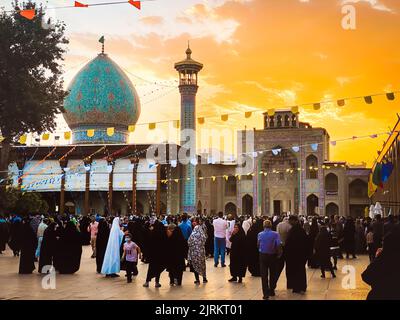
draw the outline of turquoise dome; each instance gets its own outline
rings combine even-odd
[[[64,118],[72,131],[74,143],[100,143],[104,142],[115,143],[126,143],[128,135],[128,126],[136,124],[140,114],[140,101],[137,93],[132,83],[118,65],[105,54],[99,54],[96,58],[92,60],[81,69],[71,82],[68,88],[69,93],[64,102]],[[107,127],[113,127],[115,132],[111,137],[106,134]],[[95,133],[93,137],[88,137],[86,133],[88,129],[95,129]]]

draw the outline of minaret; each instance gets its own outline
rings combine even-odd
[[[192,150],[191,154],[196,154],[196,96],[198,88],[198,72],[203,69],[203,64],[196,61],[191,58],[192,51],[188,43],[188,47],[186,51],[186,59],[175,64],[175,68],[179,73],[179,89],[181,96],[181,118],[180,122],[181,132],[181,146],[185,145]],[[181,211],[192,214],[196,213],[196,179],[197,175],[195,166],[191,163],[185,165],[183,171],[183,192],[181,198]],[[193,133],[190,138],[190,143],[187,134],[188,129],[191,129]]]

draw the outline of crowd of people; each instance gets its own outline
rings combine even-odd
[[[368,254],[371,262],[362,275],[363,280],[371,286],[370,299],[400,299],[400,287],[398,271],[400,266],[400,229],[397,217],[391,216],[384,219],[379,215],[374,218],[353,219],[336,216],[329,217],[286,215],[270,217],[234,217],[221,212],[215,217],[189,216],[185,214],[158,217],[152,216],[103,217],[99,216],[51,216],[35,215],[23,218],[13,215],[7,218],[0,217],[0,254],[9,246],[15,257],[20,257],[19,274],[32,273],[38,261],[38,273],[49,273],[52,267],[61,274],[72,274],[79,271],[83,245],[91,245],[93,258],[96,262],[96,272],[107,277],[119,277],[120,270],[125,270],[128,284],[138,273],[138,261],[148,264],[146,279],[142,287],[148,287],[154,278],[156,288],[161,287],[160,274],[167,270],[171,286],[181,286],[184,271],[188,268],[194,275],[194,284],[207,283],[206,259],[214,257],[214,267],[226,267],[225,258],[229,255],[230,282],[242,283],[247,272],[261,279],[264,300],[274,296],[277,282],[285,268],[287,288],[298,294],[306,293],[307,287],[306,267],[320,269],[322,279],[328,270],[334,279],[338,259],[356,259],[358,254]]]

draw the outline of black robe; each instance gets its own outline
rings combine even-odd
[[[319,229],[317,221],[313,221],[310,227],[310,232],[308,236],[308,243],[309,247],[308,258],[308,266],[311,268],[319,268],[318,259],[314,254],[314,252],[315,240],[319,232]]]
[[[315,243],[315,256],[319,265],[325,269],[328,269],[332,267],[330,258],[331,256],[331,252],[330,248],[332,241],[331,236],[327,230],[326,227],[322,227],[316,238]]]
[[[108,224],[105,219],[100,219],[98,227],[98,231],[96,239],[96,269],[97,273],[101,273],[101,269],[103,264],[105,253],[107,246],[108,241],[110,232],[110,229]]]
[[[150,231],[149,241],[148,246],[148,257],[149,265],[148,274],[148,278],[152,278],[158,276],[166,267],[166,257],[168,253],[166,251],[166,245],[167,237],[164,226],[160,221],[156,221],[153,226],[153,230]]]
[[[400,272],[399,274],[400,266],[400,227],[396,227],[396,230],[391,231],[384,239],[383,250],[381,254],[375,259],[373,261],[362,274],[362,280],[371,286],[371,290],[367,296],[367,300],[400,300]]]
[[[344,239],[343,246],[344,244],[344,250],[348,253],[355,253],[355,234],[356,232],[354,222],[351,220],[347,220],[344,227],[343,231]]]
[[[88,226],[89,226],[91,221],[90,218],[85,216],[80,220],[79,229],[80,227],[80,232],[82,240],[82,245],[89,245],[91,236],[90,231],[88,231]]]
[[[8,223],[4,220],[0,218],[1,219],[0,224],[0,253],[6,249],[6,245],[9,239],[9,228]]]
[[[21,249],[23,237],[23,225],[21,220],[20,219],[16,219],[11,223],[10,228],[10,233],[9,246],[14,253],[18,253]]]
[[[48,226],[44,232],[40,250],[39,264],[39,268],[38,269],[40,273],[44,272],[44,270],[42,270],[44,266],[52,266],[53,264],[54,257],[56,253],[57,241],[57,233],[55,229],[57,224],[53,222]]]
[[[230,257],[230,272],[232,277],[245,277],[247,266],[247,259],[246,240],[246,236],[242,227],[238,227],[240,228],[239,232],[235,234],[230,237],[231,246]]]
[[[78,271],[80,267],[80,265],[82,250],[81,235],[73,222],[69,221],[62,232],[59,240],[57,244],[56,255],[57,264],[58,270],[61,274],[72,274]]]
[[[257,245],[258,239],[258,234],[263,231],[263,224],[262,220],[257,220],[250,228],[246,236],[247,258],[248,269],[252,276],[258,277],[261,276],[260,271],[259,254],[258,243]]]
[[[166,243],[165,250],[168,252],[165,256],[165,264],[167,271],[175,275],[179,273],[185,271],[186,267],[185,259],[187,255],[188,247],[187,241],[185,239],[180,228],[176,227],[174,230],[172,235],[166,239]]]
[[[23,236],[21,244],[21,252],[19,268],[19,274],[30,274],[35,268],[34,259],[35,261],[35,253],[37,246],[38,241],[37,237],[35,233],[31,227],[28,221],[23,222],[22,230]]]
[[[307,236],[303,228],[299,224],[295,224],[290,230],[288,234],[285,246],[286,267],[287,281],[287,287],[292,289],[297,292],[302,291],[306,291],[307,286],[306,271],[305,266],[307,259],[308,253],[308,249]]]
[[[207,239],[205,244],[206,256],[213,256],[214,254],[214,228],[212,224],[209,220],[206,220],[205,224],[207,229]]]

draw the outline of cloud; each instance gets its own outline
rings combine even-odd
[[[160,16],[148,16],[140,19],[140,20],[143,24],[152,26],[155,25],[159,25],[163,24],[164,20],[164,18]]]

